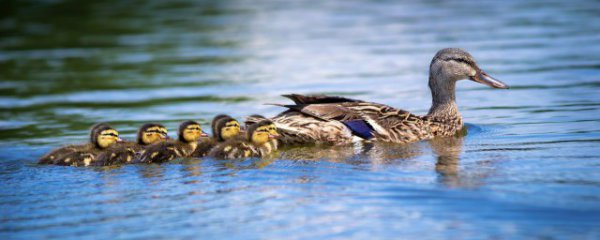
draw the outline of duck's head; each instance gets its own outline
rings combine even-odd
[[[480,69],[473,57],[467,52],[461,49],[455,48],[448,48],[438,51],[432,61],[430,67],[430,74],[429,85],[432,90],[439,88],[449,88],[449,85],[453,87],[455,82],[459,80],[468,79],[495,88],[505,89],[509,88],[508,85],[488,75],[487,73]]]
[[[263,120],[259,122],[251,125],[249,125],[247,133],[247,138],[254,144],[259,146],[264,144],[268,142],[272,139],[279,137],[279,135],[276,130],[272,121],[268,120]]]
[[[143,145],[148,145],[161,141],[168,139],[168,132],[166,128],[161,124],[155,123],[148,123],[146,124],[145,124],[138,130],[137,139],[138,144]]]
[[[91,143],[98,148],[103,149],[107,148],[118,142],[123,141],[119,137],[119,133],[107,123],[99,123],[92,126],[90,133],[90,139]]]
[[[215,138],[219,141],[223,141],[234,138],[235,137],[239,134],[241,129],[240,124],[238,121],[233,118],[229,117],[223,117],[218,120],[215,124],[214,130],[214,134]]]
[[[217,122],[222,119],[225,118],[230,118],[232,117],[226,114],[219,114],[214,117],[211,123],[211,129],[214,135],[217,135],[218,130],[216,128]]]
[[[186,121],[182,123],[181,123],[178,130],[178,137],[179,141],[186,142],[188,143],[197,141],[200,137],[204,137],[208,136],[207,134],[203,132],[200,124],[194,121]]]

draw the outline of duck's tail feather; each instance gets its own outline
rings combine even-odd
[[[286,95],[281,95],[293,101],[297,104],[309,104],[330,103],[353,102],[361,102],[360,100],[352,99],[338,96],[316,95],[311,95],[291,94],[284,94]]]

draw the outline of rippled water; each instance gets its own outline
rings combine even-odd
[[[0,178],[3,186],[0,196],[0,235],[9,238],[187,238],[338,238],[342,239],[453,238],[565,238],[598,239],[600,235],[600,4],[596,1],[406,1],[263,1],[254,4],[249,1],[102,1],[51,1],[37,4],[8,0],[0,10]],[[225,112],[239,118],[255,113],[274,115],[282,109],[262,104],[287,101],[278,95],[292,92],[336,94],[384,103],[424,115],[430,106],[430,95],[426,84],[429,62],[437,50],[446,47],[461,47],[472,53],[483,69],[512,86],[511,90],[496,90],[465,81],[458,84],[457,99],[469,132],[466,136],[398,146],[382,144],[333,148],[296,148],[285,151],[276,159],[246,161],[186,160],[160,165],[133,165],[105,168],[82,168],[35,165],[37,157],[61,144],[85,141],[88,127],[96,121],[109,121],[128,138],[133,138],[136,128],[146,121],[159,121],[170,127],[172,136],[178,123],[191,118],[206,124],[215,114]]]

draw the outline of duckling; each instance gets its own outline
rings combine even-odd
[[[262,115],[256,114],[254,114],[247,117],[244,123],[247,130],[249,126],[255,123],[259,122],[263,120],[268,120],[267,118]],[[271,146],[273,147],[273,150],[277,150],[279,145],[278,138],[274,138],[270,139]],[[277,131],[277,127],[273,122],[269,127],[269,132],[274,135],[279,135]]]
[[[157,163],[169,161],[177,158],[190,157],[196,148],[198,144],[197,142],[199,138],[209,136],[202,131],[200,124],[194,121],[184,121],[180,126],[178,130],[178,139],[174,141],[164,141],[153,144],[147,147],[136,162],[147,162]]]
[[[247,140],[235,139],[224,142],[218,145],[209,152],[209,156],[222,159],[233,159],[251,157],[264,157],[270,154],[274,149],[270,140],[279,136],[276,129],[272,129],[273,122],[269,120],[263,120],[259,122],[251,125],[248,128],[246,136]]]
[[[238,137],[240,133],[241,128],[239,122],[233,118],[227,115],[218,115],[212,121],[211,125],[213,132],[213,138],[203,138],[198,142],[198,146],[192,155],[192,157],[202,157],[206,156],[211,149],[221,142],[222,142]]]
[[[163,125],[156,123],[146,123],[138,129],[137,138],[137,142],[124,142],[116,144],[100,154],[91,165],[98,166],[106,166],[118,164],[130,163],[137,155],[142,153],[146,147],[154,143],[163,141],[168,139],[167,130]]]
[[[67,166],[89,166],[92,161],[103,151],[121,141],[119,134],[116,130],[106,123],[99,123],[92,126],[90,133],[90,143],[78,145],[69,145],[54,150],[40,158],[38,164],[51,164]]]

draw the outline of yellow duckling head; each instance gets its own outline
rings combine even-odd
[[[90,135],[90,139],[91,143],[95,145],[97,148],[104,149],[109,147],[116,143],[121,141],[119,134],[116,130],[106,123],[98,123],[92,127]]]
[[[185,142],[193,142],[197,141],[200,137],[204,137],[208,135],[207,134],[203,132],[200,124],[194,121],[185,121],[180,125],[178,133],[178,137],[180,141]]]
[[[211,128],[213,135],[217,136],[218,131],[216,127],[219,120],[226,118],[230,118],[232,117],[226,114],[219,114],[214,117],[211,123]]]
[[[223,141],[234,138],[234,137],[238,136],[241,130],[241,126],[239,122],[236,120],[230,117],[226,117],[219,119],[215,125],[215,130],[214,134],[216,139],[219,141]]]
[[[273,122],[269,120],[263,120],[255,124],[250,125],[248,128],[247,136],[252,143],[256,145],[262,145],[268,142],[272,139],[279,137],[279,135],[273,127]]]
[[[143,145],[148,145],[168,139],[168,132],[166,128],[161,124],[155,123],[149,123],[142,125],[139,130],[137,136],[137,140],[138,144]]]

